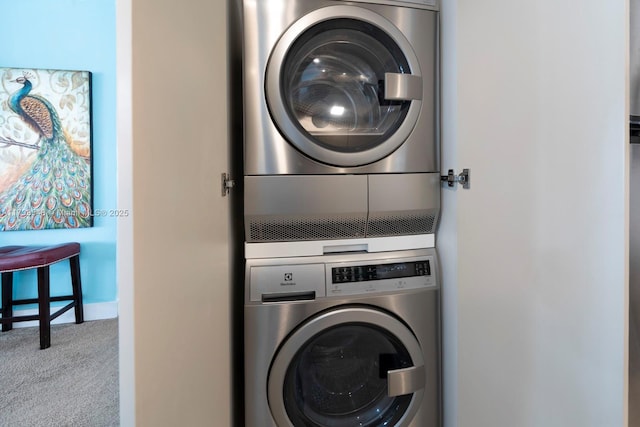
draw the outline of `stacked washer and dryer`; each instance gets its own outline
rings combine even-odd
[[[246,427],[301,426],[333,427],[372,426],[430,427],[441,426],[440,285],[434,235],[440,212],[439,121],[439,10],[437,0],[239,0],[242,4],[243,79],[245,290],[244,304],[245,422]]]

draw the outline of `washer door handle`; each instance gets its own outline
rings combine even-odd
[[[423,95],[422,76],[417,75],[398,73],[385,73],[384,90],[384,100],[398,100],[402,101],[417,100],[421,100]]]
[[[392,397],[415,393],[425,387],[426,380],[425,377],[425,366],[414,366],[406,368],[389,371],[387,372],[388,390],[388,396]]]

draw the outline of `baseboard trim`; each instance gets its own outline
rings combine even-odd
[[[109,319],[118,317],[118,304],[116,301],[111,302],[83,304],[84,320],[87,321]],[[75,323],[74,309],[71,309],[52,321],[51,324]],[[13,324],[13,328],[20,328],[38,326],[38,321],[33,321],[17,322]],[[22,310],[14,310],[14,316],[29,315],[33,315],[38,313],[37,309],[24,309]],[[52,311],[56,311],[56,307],[52,307]]]

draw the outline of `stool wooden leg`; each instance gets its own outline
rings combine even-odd
[[[13,316],[13,300],[12,296],[13,286],[13,272],[3,272],[1,280],[2,292],[2,302],[1,300],[2,316],[4,318],[9,318]],[[12,330],[12,322],[7,322],[2,324],[2,330],[3,332]]]
[[[69,258],[71,274],[73,293],[75,305],[75,316],[77,324],[83,323],[84,319],[83,314],[83,307],[82,292],[81,279],[79,259],[79,255]]]
[[[39,316],[40,344],[41,349],[45,349],[50,347],[50,298],[49,265],[43,267],[39,267],[37,271],[38,281],[38,294]]]

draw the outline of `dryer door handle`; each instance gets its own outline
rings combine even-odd
[[[410,394],[414,393],[424,388],[426,383],[424,366],[415,366],[411,367],[389,371],[387,372],[388,390],[388,396],[392,397]]]
[[[417,75],[397,73],[385,73],[384,90],[384,100],[399,100],[403,101],[416,100],[421,100],[423,92],[422,81],[422,77]]]

